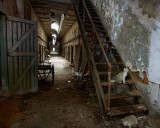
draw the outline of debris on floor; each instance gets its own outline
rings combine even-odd
[[[102,113],[96,96],[95,89],[91,81],[87,80],[83,82],[83,86],[76,81],[70,79],[73,73],[71,70],[68,70],[69,64],[64,58],[60,57],[51,57],[52,64],[54,63],[56,75],[55,76],[55,81],[53,84],[51,75],[49,76],[48,81],[39,82],[39,91],[35,93],[25,95],[20,97],[15,100],[17,102],[9,101],[5,102],[4,109],[2,102],[0,104],[0,124],[4,123],[2,124],[6,126],[1,128],[123,128],[128,126],[122,126],[122,119],[125,117],[120,117],[109,119],[105,117]],[[138,124],[132,128],[159,128],[160,124],[160,119],[154,119],[148,115],[143,115],[137,116],[136,114]],[[68,79],[70,81],[68,84]],[[132,122],[130,126],[133,124]],[[10,117],[12,118],[7,118]]]
[[[138,122],[137,123],[137,119],[135,115],[131,115],[127,117],[126,116],[123,120],[122,118],[122,122],[123,126],[128,126],[126,127],[132,128],[132,126],[136,126]]]
[[[23,120],[23,121],[29,118],[29,117],[20,112],[20,111],[16,102],[10,101],[11,100],[0,99],[0,128],[11,128],[9,127],[13,125],[11,124],[13,124],[18,120]]]

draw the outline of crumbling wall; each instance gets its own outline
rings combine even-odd
[[[100,18],[107,30],[109,34],[114,45],[120,54],[126,66],[130,68],[132,72],[139,72],[139,78],[143,81],[144,77],[147,77],[148,81],[148,84],[144,84],[137,82],[142,93],[145,98],[145,102],[151,110],[154,110],[154,112],[160,112],[160,90],[159,86],[160,82],[159,76],[160,76],[160,48],[160,34],[160,2],[157,0],[91,0],[100,17]],[[145,76],[142,74],[146,74]]]
[[[76,46],[79,45],[80,41],[79,33],[80,35],[79,30],[78,24],[79,23],[75,22],[72,27],[68,30],[64,37],[62,43],[63,41],[63,51],[64,51],[66,52],[62,52],[66,55],[62,55],[69,61],[71,61],[71,53],[72,53],[71,51],[71,47],[73,47],[73,64],[75,64],[76,56]],[[69,53],[70,55],[68,55]]]

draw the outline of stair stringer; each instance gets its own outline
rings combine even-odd
[[[85,54],[87,58],[88,63],[91,69],[91,75],[93,79],[94,85],[96,89],[97,96],[102,110],[104,110],[105,107],[106,109],[107,104],[105,95],[104,94],[103,89],[101,85],[100,78],[99,80],[98,72],[96,68],[96,66],[94,60],[94,56],[93,58],[91,50],[88,45],[89,44],[87,40],[86,35],[83,24],[82,25],[82,21],[79,14],[78,10],[76,6],[75,0],[72,0],[76,15],[76,16],[80,30],[83,42],[82,40],[82,44],[84,48]]]

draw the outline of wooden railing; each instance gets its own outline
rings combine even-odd
[[[88,43],[84,28],[82,21],[80,17],[80,15],[78,11],[77,5],[76,4],[78,3],[75,3],[79,1],[77,0],[78,1],[72,0],[76,15],[80,30],[82,39],[83,40],[82,43],[84,50],[85,54],[87,58],[88,63],[92,71],[93,68],[93,72],[91,72],[95,86],[98,99],[98,100],[100,104],[101,110],[103,111],[104,106],[107,104],[105,98],[102,87],[100,86],[99,85],[97,82],[98,81],[98,77],[94,75],[95,71],[94,73],[96,66],[92,63],[93,59],[93,56],[91,56],[91,52],[89,48],[88,47]],[[98,82],[100,83],[100,81]],[[102,102],[103,100],[103,104]]]
[[[99,36],[95,26],[93,22],[92,18],[89,12],[85,2],[86,1],[82,0],[83,2],[84,7],[86,11],[90,21],[93,29],[95,33],[99,44],[102,52],[103,54],[108,67],[107,71],[108,73],[108,82],[107,97],[107,111],[109,111],[110,107],[110,93],[111,81],[110,83],[111,79],[111,69],[112,67],[110,62],[107,56],[102,43]]]
[[[110,83],[111,79],[111,63],[110,63],[105,51],[102,43],[99,36],[95,26],[91,17],[88,10],[86,5],[84,1],[85,0],[83,0],[83,4],[84,6],[90,21],[95,33],[99,44],[103,54],[105,58],[106,64],[107,62],[108,70],[107,68],[108,74],[108,83],[107,81],[108,86],[107,97],[106,96],[105,98],[103,91],[100,81],[98,81],[98,84],[100,85],[95,86],[97,91],[98,90],[99,90],[102,98],[105,109],[107,109],[108,113],[110,109],[110,93],[111,81]],[[84,42],[83,41],[83,45],[89,44],[88,43],[85,33],[84,26],[80,17],[77,6],[78,5],[77,1],[78,3],[78,0],[75,2],[75,0],[71,0],[73,1],[74,8],[75,6],[75,11],[79,26],[81,33],[82,38]],[[90,58],[89,52],[90,53],[89,49],[87,49],[84,47],[87,54],[86,54],[88,59],[89,58]],[[97,92],[97,96],[99,100],[99,102],[101,102],[101,99],[99,94]],[[91,64],[92,67],[93,65],[93,70],[95,70],[96,66],[95,68],[94,64]],[[92,76],[97,74],[98,73],[92,75]],[[102,107],[102,103],[99,104],[101,104]],[[106,98],[107,98],[107,102],[106,99]],[[92,58],[91,60],[93,60]],[[96,77],[95,78],[96,80]]]

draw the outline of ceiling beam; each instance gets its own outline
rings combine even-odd
[[[45,7],[56,8],[54,7],[59,8],[68,9],[72,10],[74,9],[70,6],[58,5],[54,4],[56,5],[52,5],[43,3],[39,3],[38,1],[38,3],[36,2],[34,3],[32,3],[32,7]]]
[[[50,0],[31,0],[31,4],[37,3],[38,4],[46,4],[56,6],[65,6],[67,8],[71,8],[71,5],[73,4],[64,3],[66,2],[61,2]],[[73,9],[73,6],[72,7]]]
[[[42,22],[50,22],[50,20],[48,19],[38,19]]]
[[[67,9],[59,8],[53,7],[55,8],[50,8],[50,9],[46,7],[42,7],[34,6],[33,7],[36,13],[44,13],[42,12],[50,14],[49,13],[49,12],[53,12],[57,13],[64,14],[68,15],[70,17],[71,16],[75,16],[75,14],[73,10],[71,13],[71,11]]]
[[[48,8],[44,8],[42,12],[42,9],[36,8],[34,8],[34,11],[37,13],[43,13],[41,12],[46,13],[50,14],[48,13],[50,13]]]
[[[46,21],[50,21],[50,17],[44,16],[44,17],[41,15],[36,15],[38,16],[40,20]]]
[[[44,19],[48,18],[49,20],[50,16],[49,14],[44,14],[36,13],[37,15],[43,19]]]

